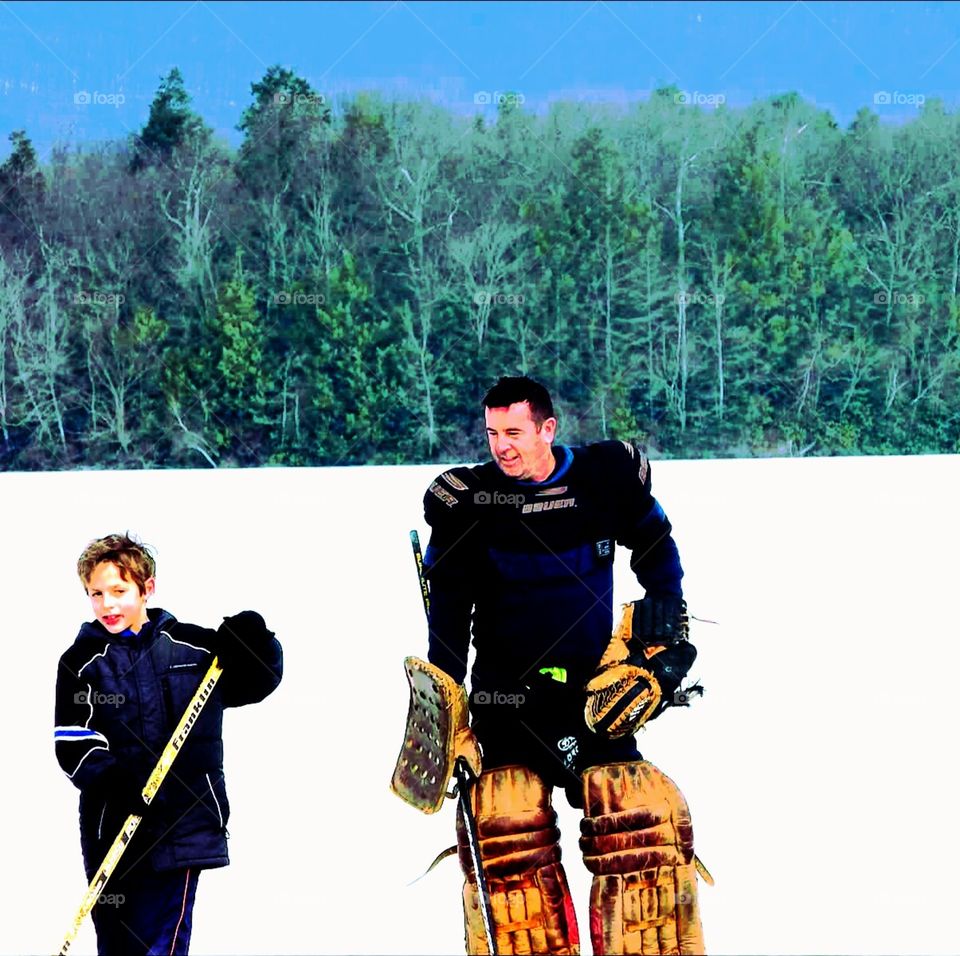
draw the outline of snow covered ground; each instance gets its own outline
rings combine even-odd
[[[286,673],[278,692],[262,704],[229,712],[225,721],[226,771],[231,800],[231,867],[201,876],[192,950],[193,954],[463,953],[459,869],[451,859],[413,886],[408,885],[453,838],[453,801],[434,817],[418,815],[389,792],[388,782],[401,741],[407,701],[402,658],[425,653],[425,626],[407,534],[415,526],[427,543],[420,499],[437,466],[354,469],[0,474],[5,533],[0,562],[7,678],[0,702],[5,739],[0,825],[3,954],[46,953],[56,950],[84,890],[76,816],[77,794],[55,763],[51,733],[56,662],[90,612],[74,570],[77,555],[91,537],[129,528],[157,549],[158,604],[184,620],[215,626],[224,615],[250,606],[261,611],[284,645]],[[716,877],[716,887],[700,886],[706,941],[712,953],[950,953],[959,948],[954,916],[960,839],[952,682],[960,673],[956,545],[960,535],[960,457],[655,462],[654,491],[675,526],[691,613],[720,623],[692,625],[706,695],[689,710],[668,713],[641,734],[641,750],[680,785],[692,809],[698,853]],[[558,793],[565,862],[576,900],[586,952],[588,875],[579,859],[577,815]],[[640,596],[623,554],[619,555],[618,601]],[[96,952],[89,921],[73,951]]]

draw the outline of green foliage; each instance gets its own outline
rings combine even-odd
[[[133,138],[133,155],[130,162],[131,171],[136,172],[151,166],[162,165],[169,162],[175,150],[190,142],[209,139],[211,131],[205,125],[200,117],[192,111],[190,97],[186,90],[180,69],[174,67],[162,81],[151,105],[148,120],[138,136]]]
[[[12,152],[0,167],[0,254],[7,254],[33,252],[37,245],[37,227],[42,219],[46,191],[44,177],[38,166],[36,150],[23,129],[11,133],[8,138],[12,144]]]
[[[317,349],[315,389],[312,404],[316,416],[313,448],[318,457],[333,464],[356,464],[391,459],[395,453],[390,438],[397,403],[401,396],[397,390],[400,371],[399,349],[391,341],[390,322],[377,314],[369,285],[358,275],[353,257],[347,252],[341,264],[331,271],[325,303],[317,309]]]
[[[238,175],[250,193],[257,196],[274,195],[277,191],[289,189],[302,172],[304,160],[309,158],[331,121],[331,113],[324,96],[313,89],[308,82],[289,69],[275,65],[268,69],[262,80],[250,86],[255,101],[245,110],[237,129],[246,134],[237,159]]]
[[[536,116],[508,93],[494,117],[459,117],[427,102],[401,102],[362,92],[336,111],[294,70],[274,65],[255,83],[238,127],[245,135],[239,151],[227,151],[193,111],[179,69],[163,78],[142,131],[131,142],[71,153],[60,147],[43,170],[24,130],[15,132],[0,174],[0,468],[301,465],[472,459],[487,454],[476,401],[499,374],[528,373],[545,381],[561,410],[561,441],[640,438],[665,457],[960,452],[960,116],[931,99],[911,123],[889,127],[864,108],[847,130],[792,92],[739,109],[703,110],[669,86],[625,110],[563,102]]]

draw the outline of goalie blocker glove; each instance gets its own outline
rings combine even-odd
[[[689,627],[686,604],[683,598],[671,596],[647,596],[643,600],[632,602],[633,610],[630,639],[647,646],[662,644],[669,645],[679,641],[688,641]]]
[[[625,605],[622,618],[599,664],[598,671],[588,683],[585,720],[592,731],[613,739],[634,733],[672,704],[682,681],[692,666],[697,654],[696,648],[688,641],[688,621],[685,602],[679,597],[648,596],[642,600]]]
[[[478,743],[468,723],[468,708],[465,688],[437,666],[410,655],[405,659],[404,665],[410,690],[410,697],[404,741],[399,754],[390,786],[394,793],[411,805],[427,814],[434,813],[441,807],[458,758],[463,757],[473,777],[479,777],[482,769],[482,757]]]

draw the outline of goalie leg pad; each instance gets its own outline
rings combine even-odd
[[[639,761],[588,768],[584,775],[585,817],[581,822],[580,844],[587,869],[594,874],[590,904],[590,929],[594,952],[630,956],[705,953],[698,903],[692,824],[687,803],[673,781],[648,761]]]
[[[501,954],[579,954],[579,939],[573,904],[560,858],[559,833],[548,787],[539,776],[527,767],[509,766],[482,773],[471,794],[480,842],[480,856],[489,891],[498,949]],[[489,954],[480,910],[478,889],[466,838],[462,814],[458,806],[457,825],[459,858],[466,878],[463,892],[467,953]]]

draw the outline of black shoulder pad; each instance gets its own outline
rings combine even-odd
[[[424,512],[427,522],[432,526],[438,521],[442,521],[453,512],[460,513],[466,511],[472,502],[475,491],[470,468],[458,467],[440,474],[429,486],[424,496]]]
[[[627,451],[634,463],[634,467],[641,484],[648,485],[650,474],[650,466],[647,454],[647,449],[645,445],[635,440],[621,442]]]
[[[630,482],[637,481],[643,486],[648,486],[650,479],[650,465],[646,450],[646,446],[636,441],[608,440],[591,444],[585,447],[593,459],[612,476],[619,475]]]

